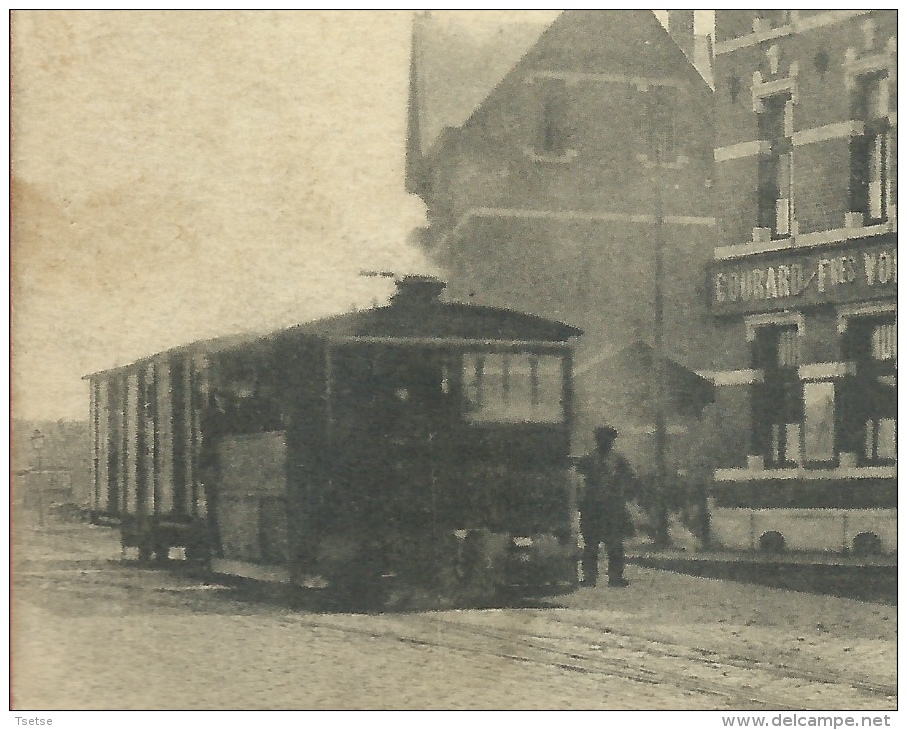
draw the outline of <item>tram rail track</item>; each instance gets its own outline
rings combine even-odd
[[[557,637],[542,637],[516,631],[508,631],[442,618],[438,616],[410,614],[398,617],[393,625],[380,628],[356,626],[324,615],[299,617],[295,623],[322,629],[333,630],[373,638],[494,657],[522,663],[587,674],[603,675],[654,686],[670,686],[685,691],[714,698],[725,703],[725,709],[752,710],[802,710],[811,708],[793,704],[782,698],[758,693],[747,688],[738,688],[711,681],[683,676],[680,672],[668,672],[637,665],[630,659],[618,659],[599,656],[592,652],[558,647],[549,642],[558,641]]]
[[[554,616],[550,620],[581,629],[596,631],[604,631],[608,634],[625,640],[641,642],[658,647],[647,650],[662,656],[706,663],[715,662],[743,669],[752,669],[772,672],[783,678],[796,679],[823,684],[845,685],[869,695],[885,698],[897,697],[898,690],[896,686],[827,670],[821,672],[805,667],[730,655],[712,650],[675,644],[660,638],[622,631],[600,624],[579,622]]]
[[[730,710],[827,710],[828,704],[806,699],[809,690],[789,683],[791,693],[770,684],[799,681],[812,686],[847,687],[865,700],[889,700],[898,694],[895,686],[838,672],[818,670],[714,651],[621,629],[597,621],[548,612],[538,613],[529,624],[503,627],[487,624],[479,612],[373,614],[374,624],[365,625],[362,614],[303,612],[274,616],[278,622],[337,631],[418,646],[426,646],[572,672],[613,677],[653,686],[668,686],[716,700]],[[52,590],[63,590],[79,601],[118,604],[122,598],[135,609],[224,610],[231,599],[241,596],[219,590],[215,603],[196,604],[189,597],[194,580],[151,585],[135,580],[135,574],[108,563],[109,573],[85,563],[70,571],[52,565],[46,570],[27,570],[17,576],[25,584],[45,583]],[[802,703],[793,698],[804,696]]]
[[[743,702],[747,707],[735,703],[734,708],[791,710],[822,709],[791,704],[789,700],[746,685],[736,687],[725,683],[685,674],[668,672],[663,668],[653,671],[640,665],[641,655],[674,661],[690,662],[692,658],[680,655],[670,655],[659,651],[649,643],[643,646],[641,641],[632,650],[635,661],[603,656],[597,651],[568,651],[546,643],[563,641],[563,636],[541,635],[537,632],[531,632],[530,643],[545,651],[566,654],[574,658],[592,658],[600,665],[610,667],[626,674],[626,678],[631,679],[643,673],[647,676],[660,678],[658,683],[668,683],[683,689],[700,693],[724,697],[735,702]],[[495,636],[502,638],[510,634],[507,630],[487,627],[477,627],[472,622],[467,626],[433,616],[430,620],[440,622],[449,627],[458,624],[457,628],[462,628],[468,631],[476,631],[489,638]],[[708,663],[700,661],[693,663],[703,667]],[[688,670],[688,666],[681,669]]]

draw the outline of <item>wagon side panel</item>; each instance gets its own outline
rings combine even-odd
[[[186,458],[191,514],[195,517],[205,520],[208,516],[208,495],[205,487],[212,487],[212,474],[202,474],[201,457],[205,449],[213,447],[212,443],[206,441],[206,436],[203,430],[203,419],[208,400],[210,385],[208,358],[204,355],[195,355],[188,364],[186,382],[187,388],[186,397],[187,413],[185,414],[188,440]]]
[[[91,501],[91,510],[97,513],[99,488],[99,469],[100,449],[98,424],[99,420],[98,387],[98,378],[91,378],[89,382],[89,437],[91,454],[90,465]]]
[[[156,369],[156,415],[155,422],[157,438],[155,453],[155,470],[157,474],[157,486],[155,504],[157,513],[163,515],[172,515],[175,511],[174,464],[173,412],[171,378],[171,369],[169,361],[165,360],[159,363]]]
[[[115,376],[110,376],[105,379],[107,405],[105,417],[108,437],[107,462],[107,498],[106,503],[102,503],[100,509],[110,517],[117,517],[121,514],[119,499],[120,490],[119,485],[121,470],[122,439],[119,382]]]
[[[109,379],[100,377],[95,383],[95,400],[93,416],[96,443],[95,474],[93,502],[93,511],[97,514],[105,514],[109,512],[109,485],[110,475],[109,471],[110,453],[110,420]]]
[[[184,358],[174,358],[170,364],[170,391],[169,398],[171,418],[172,458],[173,513],[181,517],[189,517],[192,512],[189,496],[191,496],[190,474],[187,456],[189,452],[189,435],[190,431],[187,416],[188,409],[186,379],[187,364]]]
[[[156,503],[157,476],[155,467],[156,463],[157,431],[155,422],[156,400],[155,375],[156,368],[154,363],[148,363],[140,376],[140,397],[138,405],[139,421],[139,440],[140,446],[138,454],[139,481],[137,513],[148,518],[156,513]]]
[[[139,432],[139,415],[138,411],[139,379],[137,371],[132,371],[125,377],[125,407],[124,411],[125,443],[124,477],[122,481],[123,489],[123,505],[125,514],[131,516],[138,515],[138,504],[139,444],[138,440]]]
[[[117,490],[117,510],[120,517],[128,514],[127,504],[128,486],[130,466],[129,467],[131,449],[128,409],[128,393],[129,387],[128,378],[125,374],[119,381],[119,403],[118,408],[119,424],[119,468]]]
[[[288,391],[285,409],[287,428],[287,500],[288,538],[291,560],[297,572],[302,575],[317,573],[319,515],[323,509],[324,498],[329,482],[329,471],[327,467],[331,457],[327,441],[330,388],[326,380],[325,347],[319,342],[307,342],[301,345],[294,343],[281,353],[275,371],[283,380]]]

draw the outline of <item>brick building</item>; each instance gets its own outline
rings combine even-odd
[[[720,10],[716,11],[714,55],[715,186],[720,238],[709,274],[709,296],[716,324],[712,379],[720,386],[714,417],[723,425],[725,461],[715,473],[714,535],[727,546],[889,552],[896,547],[896,309],[897,263],[896,51],[897,11],[764,11]]]
[[[662,371],[672,378],[668,428],[670,469],[688,469],[695,458],[700,411],[711,396],[711,386],[691,371],[709,361],[702,355],[713,346],[705,271],[716,247],[710,188],[713,172],[710,108],[712,91],[690,57],[707,73],[708,43],[694,37],[693,11],[670,11],[673,39],[651,11],[565,11],[514,59],[512,67],[484,91],[464,81],[441,88],[431,62],[447,39],[439,34],[432,16],[419,16],[415,27],[408,168],[408,188],[425,200],[430,224],[421,243],[446,270],[451,294],[456,298],[518,309],[571,323],[584,329],[577,353],[578,449],[587,448],[593,424],[612,422],[622,431],[621,447],[643,472],[654,470],[653,358],[661,290],[666,352],[673,362]],[[459,117],[441,125],[436,110],[440,101],[459,110]],[[461,106],[452,105],[451,96],[470,89]]]

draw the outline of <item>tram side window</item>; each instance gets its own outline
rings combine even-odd
[[[196,384],[194,396],[204,409],[206,418],[215,418],[217,425],[210,425],[225,434],[249,434],[282,430],[282,425],[279,391],[264,377],[264,373],[251,366],[233,363],[222,366],[213,387],[201,376]]]
[[[466,419],[471,422],[534,423],[557,423],[563,421],[563,379],[562,358],[558,356],[536,355],[517,353],[476,353],[463,356],[463,389]]]

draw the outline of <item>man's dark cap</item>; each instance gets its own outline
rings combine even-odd
[[[595,429],[594,435],[597,442],[611,442],[615,440],[619,432],[614,428],[610,426],[600,426]]]

